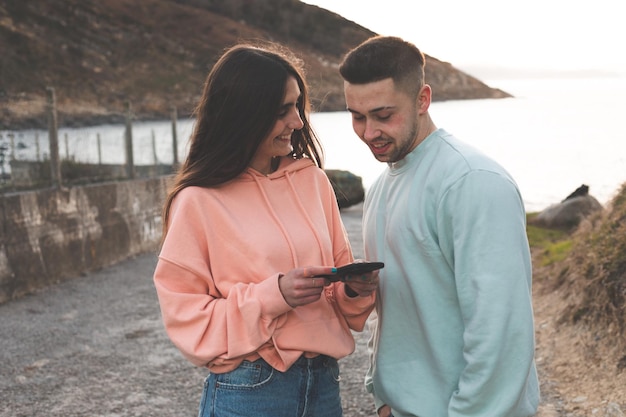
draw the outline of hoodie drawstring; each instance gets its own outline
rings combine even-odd
[[[299,265],[299,262],[297,252],[289,235],[283,224],[279,218],[271,204],[263,186],[258,176],[252,174],[252,177],[257,185],[264,201],[269,210],[274,221],[278,226],[285,240],[288,244],[292,260],[294,266]],[[299,209],[303,215],[310,229],[315,237],[319,249],[319,253],[325,258],[325,252],[323,248],[322,241],[318,231],[314,225],[304,205],[299,197],[295,187],[290,176],[291,173],[285,173],[284,177],[289,185],[291,193],[294,197],[297,203]],[[322,259],[322,262],[329,265],[333,264],[333,260]]]

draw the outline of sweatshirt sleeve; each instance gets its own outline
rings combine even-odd
[[[373,396],[376,411],[386,404],[382,399],[380,399],[376,393],[374,385],[374,374],[376,366],[375,357],[375,353],[377,349],[376,343],[379,332],[378,325],[378,314],[375,310],[368,319],[367,324],[370,335],[367,342],[367,350],[369,361],[369,366],[365,375],[364,384],[366,391]]]
[[[345,318],[350,328],[355,331],[359,332],[363,331],[366,322],[371,312],[373,311],[376,297],[374,293],[367,297],[350,297],[346,295],[344,283],[335,283],[339,295],[338,298],[337,303],[341,313]]]
[[[454,268],[461,311],[465,325],[463,354],[466,364],[449,404],[449,416],[510,416],[524,396],[528,378],[534,365],[534,329],[531,296],[531,265],[525,225],[525,214],[521,197],[514,183],[504,176],[488,171],[473,171],[455,183],[441,200],[438,217],[440,244],[449,264]]]
[[[189,361],[198,366],[205,366],[218,358],[225,360],[241,357],[256,351],[272,337],[281,315],[291,310],[279,290],[277,274],[257,283],[240,283],[233,286],[225,298],[218,291],[211,275],[207,251],[206,237],[202,236],[202,210],[192,199],[178,198],[184,196],[179,195],[172,206],[169,229],[153,277],[166,330],[172,341]]]

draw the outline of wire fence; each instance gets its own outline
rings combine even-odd
[[[181,132],[188,138],[192,127],[193,120],[178,121],[177,112],[173,107],[170,121],[133,123],[130,103],[127,103],[125,124],[108,125],[80,128],[61,128],[57,126],[54,89],[48,88],[48,130],[0,131],[0,189],[1,193],[48,187],[61,187],[73,184],[165,175],[173,172],[185,150],[186,143],[181,143],[178,139]]]

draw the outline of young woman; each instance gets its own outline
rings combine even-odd
[[[361,331],[374,305],[378,271],[357,276],[347,282],[332,282],[318,275],[333,273],[334,268],[354,261],[332,187],[322,168],[322,150],[308,119],[310,108],[301,62],[289,51],[277,45],[236,45],[225,52],[208,75],[198,108],[189,152],[164,206],[164,238],[154,279],[168,336],[190,362],[209,369],[200,406],[200,416],[306,416],[333,417],[342,415],[337,361],[355,349],[351,330]]]

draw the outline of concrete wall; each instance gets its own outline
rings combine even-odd
[[[0,304],[36,290],[91,271],[106,267],[138,254],[154,251],[156,255],[161,237],[162,227],[161,209],[167,194],[168,182],[173,176],[164,176],[155,178],[119,181],[71,187],[59,190],[48,189],[0,195]],[[347,171],[327,170],[341,209],[362,202],[364,192],[361,178]]]
[[[123,180],[129,178],[126,165],[114,164],[95,164],[76,162],[64,159],[61,163],[61,175],[64,184],[73,185],[98,182]],[[15,189],[40,186],[51,183],[51,174],[50,161],[33,161],[11,160],[10,165],[11,170],[10,179],[10,185]],[[150,178],[163,175],[170,175],[174,172],[171,164],[160,164],[156,165],[138,165],[134,167],[135,174],[134,178]]]
[[[104,183],[58,190],[51,189],[0,195],[0,304],[35,290],[84,273],[106,267],[138,254],[150,251],[157,251],[162,229],[161,210],[166,194],[168,177]]]

